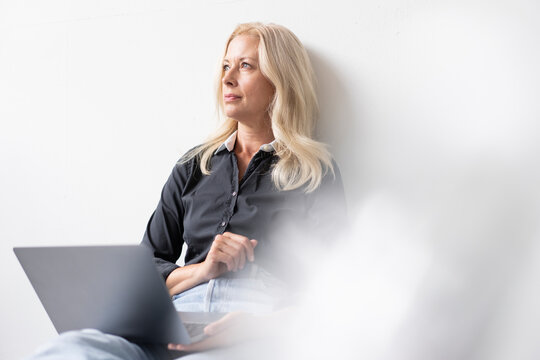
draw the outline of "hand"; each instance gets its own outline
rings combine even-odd
[[[198,274],[202,281],[207,281],[217,277],[228,271],[236,271],[244,268],[246,261],[254,262],[254,249],[257,245],[257,240],[250,239],[244,236],[228,232],[223,233],[225,234],[216,235],[205,261],[201,263],[198,269]]]
[[[261,323],[265,322],[266,317],[253,315],[248,313],[240,312],[233,312],[226,315],[221,319],[206,326],[204,332],[208,337],[200,341],[186,345],[174,344],[169,344],[168,347],[171,350],[176,350],[188,352],[201,351],[219,347],[234,345],[245,341],[263,337],[266,327]]]

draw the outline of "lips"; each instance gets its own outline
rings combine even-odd
[[[224,101],[227,102],[235,101],[241,99],[241,96],[235,94],[229,93],[224,95]]]

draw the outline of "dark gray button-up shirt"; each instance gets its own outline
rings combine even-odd
[[[290,272],[301,272],[295,260],[301,255],[304,246],[326,246],[347,223],[344,193],[339,168],[334,164],[336,176],[327,173],[319,189],[307,195],[302,188],[289,191],[278,191],[271,180],[272,165],[279,159],[274,154],[271,144],[264,145],[253,157],[242,179],[238,181],[237,159],[230,144],[224,144],[215,153],[211,162],[211,175],[201,174],[198,158],[176,164],[162,191],[161,198],[148,223],[142,243],[153,251],[157,268],[165,279],[177,267],[176,262],[180,257],[183,244],[187,243],[186,265],[204,261],[215,236],[227,231],[258,240],[255,250],[255,261],[275,275],[285,279],[295,277]],[[324,259],[314,259],[316,263]]]

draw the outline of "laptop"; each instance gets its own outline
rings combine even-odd
[[[222,317],[224,313],[178,313],[175,308],[162,278],[155,267],[151,251],[143,246],[137,245],[117,246],[38,247],[15,247],[14,251],[25,272],[58,333],[87,328],[97,329],[105,333],[121,336],[130,341],[138,343],[165,344],[171,343],[186,344],[202,339],[204,326]]]

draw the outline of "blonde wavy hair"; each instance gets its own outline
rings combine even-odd
[[[279,159],[272,169],[272,180],[278,190],[290,190],[305,186],[304,192],[309,193],[318,188],[324,175],[329,171],[334,174],[332,159],[326,145],[313,139],[318,111],[318,102],[315,90],[315,79],[313,69],[307,53],[300,41],[289,29],[279,25],[255,22],[238,25],[227,41],[222,59],[225,57],[230,42],[236,37],[242,35],[256,36],[259,40],[258,53],[261,72],[271,82],[275,89],[275,93],[268,109],[275,141],[276,154]],[[203,174],[210,175],[211,159],[217,149],[237,128],[237,121],[227,117],[220,127],[201,145],[188,152],[182,161],[188,161],[195,157],[200,157],[200,167]],[[220,115],[224,115],[222,86],[223,68],[216,78],[217,103]]]

